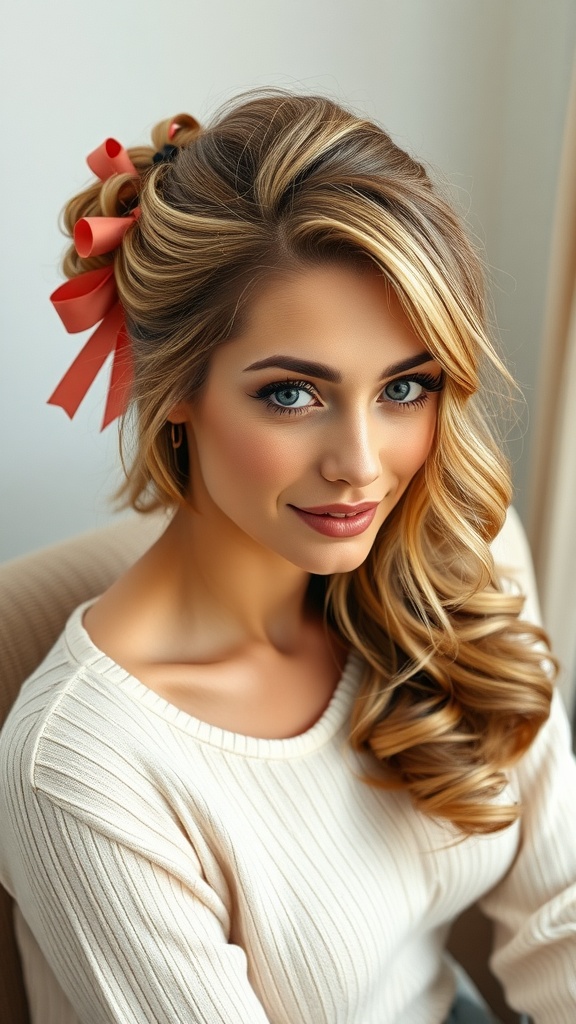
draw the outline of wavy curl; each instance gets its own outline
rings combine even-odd
[[[69,235],[79,216],[119,215],[138,202],[142,213],[114,257],[116,276],[134,350],[133,455],[122,492],[123,501],[140,511],[194,500],[184,445],[173,454],[166,417],[177,402],[194,400],[204,385],[215,346],[241,333],[251,297],[268,276],[333,260],[377,266],[397,294],[415,330],[444,370],[446,385],[440,398],[437,431],[430,455],[379,532],[367,560],[355,570],[319,581],[328,621],[363,655],[366,667],[352,715],[350,743],[358,751],[370,750],[386,769],[362,776],[371,785],[405,788],[420,812],[449,820],[464,833],[489,832],[507,827],[521,811],[496,799],[506,785],[506,770],[530,745],[549,712],[554,661],[548,653],[546,633],[520,618],[524,598],[503,591],[489,547],[502,526],[511,497],[509,471],[480,404],[487,369],[505,388],[512,382],[488,339],[481,264],[455,213],[432,185],[424,169],[377,126],[324,98],[269,91],[246,95],[225,108],[205,130],[187,114],[161,122],[152,132],[152,146],[128,150],[141,178],[123,175],[92,185],[66,206],[65,225]],[[111,261],[110,256],[82,260],[71,247],[63,262],[68,277]],[[152,155],[169,141],[180,149],[170,164],[152,165]],[[171,123],[181,126],[169,139]]]

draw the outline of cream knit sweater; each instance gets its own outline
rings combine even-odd
[[[255,739],[209,726],[170,705],[97,650],[83,630],[80,608],[45,662],[26,683],[4,729],[0,745],[0,877],[19,905],[18,926],[35,1024],[437,1024],[445,1020],[453,995],[453,979],[441,952],[448,925],[462,909],[477,899],[498,923],[494,969],[503,981],[511,1004],[530,1013],[538,1024],[573,1024],[576,1020],[576,771],[560,700],[527,756],[510,775],[509,790],[501,800],[519,799],[526,805],[522,823],[494,836],[456,841],[452,830],[415,812],[405,795],[370,788],[355,777],[361,762],[346,746],[347,723],[358,683],[360,660],[352,653],[328,709],[306,734],[283,740]],[[512,549],[500,541],[501,560],[524,565],[524,584],[532,590],[525,549],[513,522]],[[527,618],[537,615],[532,599]]]

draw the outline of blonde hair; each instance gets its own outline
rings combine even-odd
[[[434,189],[424,169],[376,126],[324,98],[269,91],[245,96],[225,108],[205,130],[189,115],[178,115],[155,126],[151,146],[128,150],[141,177],[119,175],[90,187],[67,206],[65,220],[69,233],[79,216],[123,214],[137,202],[141,213],[115,255],[82,260],[71,248],[63,264],[68,277],[115,259],[115,273],[134,351],[135,450],[123,491],[124,501],[141,511],[189,500],[186,460],[171,448],[167,415],[180,400],[191,400],[202,390],[215,346],[240,333],[254,288],[267,276],[328,261],[368,262],[378,267],[397,294],[410,321],[445,373],[434,446],[425,464],[381,528],[367,560],[354,571],[329,577],[324,586],[327,618],[362,655],[366,666],[352,716],[350,743],[356,750],[371,750],[387,770],[363,776],[370,784],[405,788],[421,812],[447,819],[465,833],[494,831],[508,826],[520,812],[496,799],[506,784],[505,770],[528,748],[549,712],[552,670],[543,630],[520,620],[523,597],[502,591],[489,546],[502,527],[511,496],[508,466],[492,436],[477,398],[484,366],[508,380],[487,334],[481,264],[454,211]],[[152,165],[153,153],[169,143],[179,148],[173,161]]]

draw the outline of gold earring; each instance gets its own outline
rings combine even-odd
[[[174,450],[178,449],[183,443],[183,427],[181,423],[171,423],[171,440],[172,446]]]

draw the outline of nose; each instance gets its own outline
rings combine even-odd
[[[381,452],[382,442],[381,432],[366,414],[358,412],[353,416],[348,417],[337,427],[333,422],[327,429],[320,461],[320,472],[325,479],[332,482],[343,481],[357,488],[365,488],[379,478],[382,472]]]

